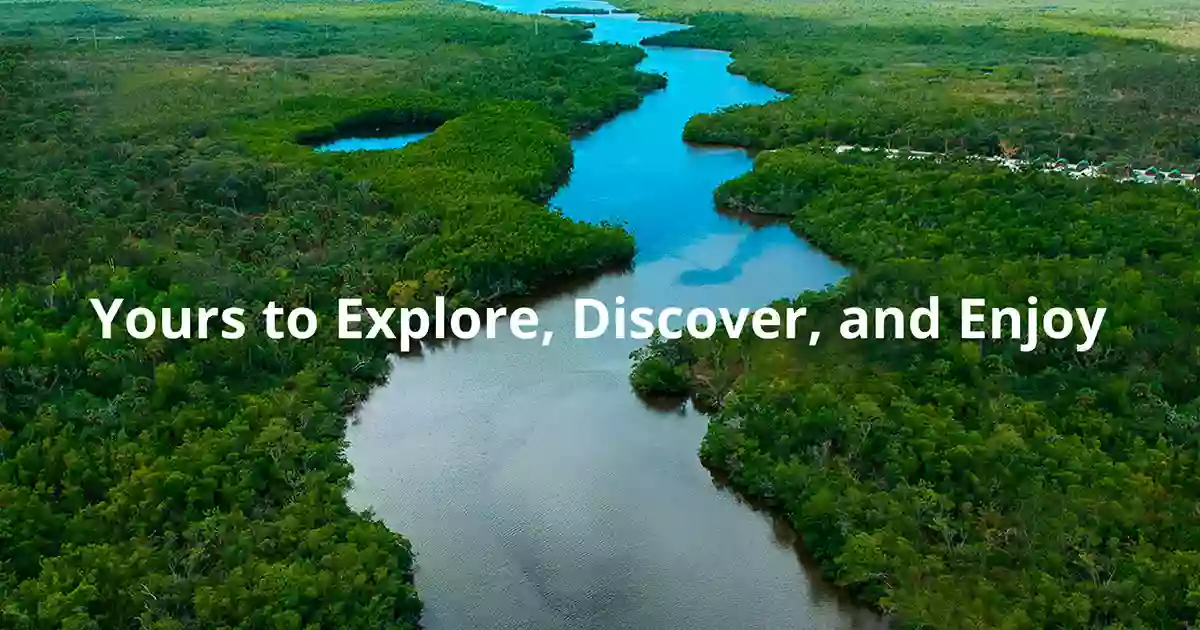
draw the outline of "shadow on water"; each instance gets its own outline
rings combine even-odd
[[[372,393],[347,431],[347,457],[356,470],[348,499],[356,508],[368,509],[411,540],[418,555],[417,587],[426,606],[422,624],[430,630],[608,630],[619,628],[670,630],[843,630],[884,627],[879,618],[848,602],[796,554],[793,541],[768,517],[717,485],[696,456],[708,422],[691,404],[672,401],[643,402],[629,386],[630,353],[644,342],[610,333],[591,339],[578,338],[581,297],[628,308],[753,308],[841,280],[847,271],[777,222],[716,211],[711,191],[752,168],[750,157],[740,150],[691,147],[681,140],[683,126],[693,115],[743,103],[762,104],[781,95],[727,72],[729,54],[715,51],[647,47],[640,70],[668,75],[668,87],[573,144],[575,159],[571,179],[550,202],[577,221],[624,223],[639,245],[632,269],[600,272],[507,305],[536,307],[540,330],[555,332],[553,343],[518,339],[503,329],[496,338],[428,344],[408,358],[393,358],[389,382]],[[637,15],[590,15],[597,41],[636,44],[646,37],[684,26],[639,21]],[[511,0],[493,4],[534,14],[550,6],[609,6],[598,2]]]
[[[770,523],[774,544],[780,549],[795,555],[808,572],[818,575],[821,571],[821,563],[805,547],[802,537],[786,519],[773,514],[769,506],[763,502],[755,501],[738,494],[725,477],[714,473],[711,479],[713,487],[721,492],[732,494],[743,505],[759,514]],[[842,603],[853,617],[866,627],[875,628],[879,630],[890,627],[890,620],[881,619],[875,612],[857,607],[851,593],[824,580],[809,580],[808,584],[810,597],[815,600],[833,599]]]
[[[639,396],[640,400],[647,409],[661,414],[682,417],[688,416],[688,397],[660,395],[654,396]]]

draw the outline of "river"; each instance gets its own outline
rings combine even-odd
[[[691,116],[739,103],[763,103],[782,95],[727,72],[730,55],[716,51],[649,47],[641,70],[667,74],[668,86],[574,144],[573,176],[550,203],[574,219],[625,221],[639,248],[633,270],[570,289],[537,305],[542,329],[557,331],[550,347],[505,336],[426,349],[420,357],[395,358],[390,380],[371,395],[349,427],[347,455],[355,470],[349,501],[357,509],[371,508],[389,527],[411,539],[418,558],[417,587],[426,607],[423,623],[429,630],[587,629],[604,630],[832,630],[882,627],[879,617],[850,603],[802,562],[788,531],[716,485],[696,456],[707,419],[689,407],[659,410],[641,403],[628,386],[629,354],[641,342],[615,339],[573,340],[573,299],[583,296],[658,309],[666,306],[753,307],[833,283],[848,272],[780,225],[754,225],[716,212],[711,193],[716,186],[749,170],[753,163],[742,150],[691,147],[681,140],[682,127]],[[638,45],[643,38],[684,26],[644,21],[625,14],[585,17],[596,24],[594,41]],[[500,9],[535,13],[549,6],[609,6],[595,2],[519,2],[493,2]],[[394,148],[421,137],[414,136],[357,148]]]

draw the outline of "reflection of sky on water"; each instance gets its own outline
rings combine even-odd
[[[356,472],[349,496],[352,506],[373,509],[390,527],[411,539],[418,556],[417,587],[426,606],[422,622],[430,630],[606,630],[621,628],[667,630],[844,630],[882,627],[875,615],[846,606],[809,574],[770,522],[715,485],[695,454],[706,428],[705,418],[690,412],[663,413],[646,407],[629,389],[630,352],[644,342],[626,338],[573,339],[577,298],[591,298],[613,307],[621,296],[627,308],[757,307],[838,280],[846,271],[780,225],[756,226],[715,212],[711,190],[751,169],[751,160],[738,149],[696,149],[681,142],[682,127],[692,115],[739,103],[763,103],[779,94],[726,73],[727,53],[653,48],[641,69],[668,74],[668,89],[649,95],[641,106],[573,143],[576,157],[572,179],[551,202],[575,220],[624,222],[640,248],[633,273],[614,273],[560,292],[537,305],[539,329],[557,333],[547,348],[506,334],[433,348],[414,360],[396,361],[388,384],[374,391],[347,432],[347,455]],[[637,22],[633,16],[592,16],[597,40],[630,43],[677,26]],[[549,6],[608,6],[579,0],[501,0],[494,4],[533,13]]]
[[[794,236],[780,229],[750,231],[740,238],[733,254],[722,266],[714,268],[706,268],[699,266],[683,271],[677,280],[681,285],[698,287],[724,284],[732,281],[742,274],[744,264],[760,255],[768,246],[785,244],[783,239],[794,238]]]
[[[595,223],[607,221],[624,225],[634,236],[638,247],[637,265],[645,265],[661,259],[672,259],[683,265],[672,283],[676,286],[715,287],[740,279],[751,261],[768,254],[778,267],[770,270],[774,291],[736,294],[754,303],[729,304],[736,307],[757,305],[838,279],[845,272],[812,249],[781,224],[758,228],[715,211],[712,191],[722,183],[742,175],[752,168],[752,160],[741,149],[693,147],[681,141],[683,127],[693,116],[740,104],[762,104],[782,97],[782,93],[726,72],[731,55],[718,51],[677,48],[644,47],[648,55],[639,69],[667,76],[670,88],[649,94],[637,109],[623,114],[573,143],[574,167],[570,181],[550,202],[573,219]],[[676,24],[642,21],[632,14],[573,16],[595,24],[593,41],[637,45],[643,38],[687,27]],[[386,138],[347,138],[322,146],[317,151],[341,152],[398,149],[426,137],[425,132]],[[605,2],[562,0],[505,0],[492,4],[502,10],[536,13],[549,6],[613,8]],[[697,245],[704,255],[697,258]]]
[[[667,257],[687,266],[679,271],[673,285],[711,288],[741,278],[748,263],[768,253],[782,268],[771,274],[776,282],[774,293],[744,295],[761,303],[835,280],[845,272],[798,239],[790,230],[781,225],[757,228],[716,212],[711,192],[722,183],[743,174],[752,168],[752,160],[739,149],[692,147],[681,141],[682,129],[692,116],[742,104],[762,104],[782,97],[782,93],[726,72],[731,56],[720,51],[673,48],[645,47],[648,55],[638,69],[667,76],[670,88],[648,95],[636,110],[627,112],[574,143],[575,166],[571,180],[550,202],[571,218],[591,222],[607,221],[624,224],[637,240],[639,266]],[[593,42],[638,45],[644,38],[688,27],[682,25],[639,20],[635,14],[571,16],[595,24]],[[590,0],[501,0],[490,4],[502,10],[535,13],[549,7],[614,8],[607,3]],[[706,254],[696,259],[696,245]],[[691,258],[683,255],[691,247]]]
[[[429,132],[414,133],[397,136],[376,138],[343,138],[314,148],[316,152],[343,152],[366,151],[396,150],[418,141],[428,136]]]
[[[574,143],[575,168],[571,181],[550,201],[569,217],[590,222],[609,221],[623,224],[635,237],[638,248],[637,264],[642,265],[664,258],[686,260],[691,266],[679,272],[675,285],[716,286],[741,278],[747,263],[769,251],[782,267],[771,274],[776,284],[772,293],[744,295],[760,304],[838,279],[843,272],[781,225],[756,228],[715,211],[712,193],[721,184],[751,170],[753,161],[741,149],[693,147],[681,141],[683,127],[691,117],[739,104],[762,104],[781,97],[780,92],[726,72],[731,56],[720,51],[647,47],[648,56],[639,69],[666,75],[670,88],[648,95],[638,109],[628,112]],[[635,15],[596,16],[597,39],[634,43],[647,36],[680,28],[676,25],[637,22]],[[703,241],[709,243],[704,261],[680,258],[684,250]],[[734,239],[718,239],[727,258],[717,260],[711,244],[715,235],[730,235]]]

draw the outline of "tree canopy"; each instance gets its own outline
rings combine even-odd
[[[702,460],[740,490],[787,516],[829,573],[912,628],[1167,628],[1200,622],[1200,517],[1197,506],[1200,351],[1200,273],[1194,253],[1200,243],[1200,202],[1187,188],[1073,180],[1053,173],[1020,172],[976,162],[888,159],[878,154],[835,154],[796,148],[761,155],[753,172],[720,188],[717,200],[726,205],[785,216],[811,241],[857,268],[853,276],[829,291],[806,294],[784,305],[806,307],[823,341],[690,340],[668,354],[689,367],[697,394],[718,407],[701,451]],[[990,305],[1026,307],[1030,295],[1042,305],[1109,309],[1095,348],[1077,353],[1075,339],[1043,341],[1033,352],[1022,352],[1016,339],[967,340],[960,337],[958,301],[983,297]],[[845,340],[838,334],[844,308],[920,307],[937,295],[943,310],[939,340]]]
[[[344,502],[351,471],[343,455],[345,418],[370,387],[386,375],[388,346],[339,340],[328,323],[308,340],[271,340],[251,318],[269,301],[331,315],[337,298],[351,296],[387,305],[447,295],[454,304],[480,304],[527,292],[572,272],[628,262],[633,240],[622,229],[574,223],[543,205],[571,168],[570,136],[632,106],[663,79],[633,70],[643,54],[635,48],[584,44],[586,29],[575,24],[542,24],[535,38],[531,20],[470,6],[436,3],[113,2],[8,4],[0,16],[0,299],[0,626],[17,630],[41,628],[415,628],[422,608],[413,586],[413,551],[407,540]],[[250,316],[241,339],[102,338],[92,297],[152,308],[244,307]],[[400,152],[343,155],[312,152],[311,143],[341,135],[436,129],[427,139]]]

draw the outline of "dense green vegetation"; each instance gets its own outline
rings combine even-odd
[[[700,453],[706,464],[728,477],[736,488],[787,516],[829,573],[914,628],[1179,628],[1200,622],[1200,494],[1197,490],[1200,356],[1200,201],[1188,189],[1085,181],[1035,172],[1015,174],[985,163],[915,161],[790,149],[760,155],[754,172],[719,189],[718,200],[725,205],[785,216],[815,244],[857,267],[856,274],[832,291],[802,295],[789,305],[806,306],[823,342],[742,340],[683,341],[674,366],[688,364],[702,399],[720,404]],[[1026,307],[1031,294],[1048,307],[1109,308],[1096,348],[1078,354],[1072,340],[1045,340],[1032,352],[1021,352],[1015,340],[964,341],[959,334],[959,299],[982,297],[991,305]],[[844,307],[922,307],[933,294],[941,298],[940,340],[846,341],[838,335]]]
[[[572,166],[568,138],[630,107],[664,80],[633,71],[643,53],[624,46],[585,46],[586,27],[440,1],[114,0],[6,3],[0,15],[0,398],[0,628],[412,628],[420,615],[408,541],[344,504],[350,470],[342,455],[345,414],[386,371],[386,347],[335,340],[330,324],[306,341],[270,341],[252,319],[239,340],[102,339],[89,296],[158,308],[242,306],[253,315],[269,301],[328,313],[341,295],[407,305],[448,294],[455,304],[483,304],[633,257],[633,240],[620,228],[575,224],[543,206]],[[1200,316],[1196,197],[1187,191],[1001,172],[982,165],[830,157],[805,146],[815,140],[985,153],[1048,154],[1194,169],[1200,158],[1196,89],[1189,76],[1198,32],[1186,2],[1143,0],[1098,12],[1092,0],[1066,0],[1054,11],[1028,0],[953,6],[944,3],[637,0],[660,16],[678,16],[696,27],[655,41],[732,49],[736,71],[794,93],[795,99],[695,118],[688,139],[786,150],[762,155],[754,173],[720,189],[722,204],[786,217],[818,245],[860,269],[836,291],[800,296],[826,334],[818,348],[785,342],[657,342],[635,355],[634,389],[673,394],[689,389],[717,411],[701,457],[742,491],[790,518],[830,574],[915,628],[1169,628],[1200,623],[1200,516],[1196,485]],[[954,340],[957,297],[1020,305],[1029,294],[1049,303],[1110,308],[1098,349],[1079,355],[1065,342],[1022,354],[1013,343]],[[947,326],[939,343],[836,340],[842,307],[915,306],[933,293],[942,297]],[[437,130],[404,151],[354,155],[316,154],[310,147],[335,137]]]
[[[650,341],[647,345],[633,352],[630,357],[635,366],[631,374],[631,385],[638,394],[645,397],[661,396],[680,397],[685,400],[692,388],[689,365],[694,359],[687,351],[687,347],[682,344],[673,344],[656,335]]]
[[[700,457],[741,491],[789,519],[830,575],[912,628],[1184,628],[1200,623],[1200,499],[1197,495],[1200,340],[1200,209],[1189,191],[1005,171],[985,163],[890,160],[871,155],[834,156],[818,146],[839,143],[1032,158],[1040,154],[1195,170],[1200,158],[1200,102],[1188,75],[1200,31],[1193,7],[1173,0],[955,3],[634,0],[649,15],[687,21],[695,28],[658,37],[653,44],[718,47],[734,52],[734,70],[793,94],[783,101],[695,117],[684,131],[687,139],[765,149],[752,173],[719,189],[719,205],[784,217],[813,243],[856,268],[855,275],[833,289],[780,304],[807,306],[823,341],[695,340],[653,345],[640,354],[632,378],[642,392],[679,391],[675,375],[687,368],[696,400],[716,411]],[[1108,307],[1098,346],[1082,354],[1067,340],[1022,353],[1018,341],[963,341],[958,328],[960,298],[983,297],[992,305],[1025,307],[1031,294],[1048,307]],[[923,307],[931,294],[941,299],[942,329],[939,341],[848,341],[838,335],[845,307]]]
[[[628,107],[662,79],[634,73],[638,49],[582,44],[587,32],[577,24],[542,24],[535,38],[532,21],[468,6],[433,3],[116,2],[7,4],[0,14],[0,275],[0,628],[413,628],[420,612],[408,542],[343,501],[350,471],[342,453],[345,414],[386,371],[385,347],[337,340],[329,322],[309,340],[268,340],[254,315],[269,301],[331,315],[337,297],[410,303],[446,293],[457,303],[476,304],[527,291],[568,273],[629,260],[634,250],[629,234],[614,228],[576,224],[542,206],[572,165],[568,133],[587,128]],[[248,333],[241,339],[135,340],[122,333],[104,341],[89,296],[155,308],[245,307]],[[435,134],[404,151],[365,155],[315,154],[305,145],[343,133],[437,127]]]
[[[763,148],[793,146],[817,140],[933,151],[955,150],[994,155],[1008,149],[1029,159],[1040,154],[1193,170],[1200,161],[1200,94],[1190,76],[1195,51],[1179,48],[1168,34],[1186,20],[1147,5],[1140,29],[1103,28],[1099,25],[1130,24],[1130,16],[1093,16],[1088,29],[1079,17],[1086,9],[1067,14],[1073,21],[1065,22],[1049,11],[1037,19],[1013,20],[1020,10],[1004,3],[980,3],[992,14],[980,19],[964,5],[938,3],[945,16],[931,9],[886,2],[870,7],[857,3],[751,3],[747,6],[664,0],[644,2],[658,13],[686,20],[695,27],[651,39],[655,44],[712,47],[734,51],[734,70],[796,96],[764,107],[740,107],[721,114],[696,116],[685,130],[688,140]]]

